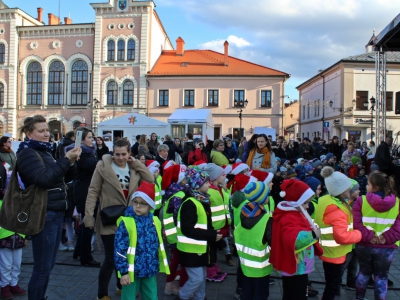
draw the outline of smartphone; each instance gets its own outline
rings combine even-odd
[[[80,147],[81,145],[83,131],[78,131],[76,132],[75,143],[75,147]]]

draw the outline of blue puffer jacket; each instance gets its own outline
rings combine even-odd
[[[229,159],[227,160],[231,159],[235,159],[235,161],[238,157],[238,154],[236,149],[232,146],[233,147],[229,147],[225,146],[224,153],[224,155]]]
[[[24,185],[28,187],[33,184],[37,186],[48,190],[48,195],[47,210],[58,211],[65,211],[68,207],[64,178],[66,174],[70,169],[70,161],[65,157],[61,158],[57,161],[55,161],[51,154],[47,152],[38,150],[34,150],[31,148],[25,148],[20,151],[18,155],[17,166],[17,170]],[[41,156],[44,162],[44,164],[37,155],[38,154]]]

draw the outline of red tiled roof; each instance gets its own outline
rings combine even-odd
[[[264,77],[271,76],[279,76],[290,77],[288,73],[283,72],[256,64],[230,56],[228,56],[228,66],[224,66],[224,54],[210,50],[186,50],[183,55],[176,55],[176,50],[164,50],[150,72],[147,73],[147,76],[258,76]]]

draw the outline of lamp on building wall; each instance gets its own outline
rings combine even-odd
[[[374,97],[372,96],[370,99],[370,104],[371,104],[370,108],[371,114],[371,142],[373,139],[373,116],[374,108],[376,101]],[[367,104],[367,108],[368,107],[368,103],[366,100]]]
[[[243,108],[245,108],[247,106],[248,102],[247,98],[246,100],[241,99],[241,100],[234,99],[234,107],[240,108],[240,110],[236,112],[240,113],[239,114],[240,124],[239,135],[238,137],[239,141],[242,136],[242,114]]]
[[[101,108],[100,107],[100,101],[95,98],[94,97],[93,102],[90,100],[88,101],[87,106],[88,108],[92,108],[92,128],[95,134],[97,134],[97,109]]]

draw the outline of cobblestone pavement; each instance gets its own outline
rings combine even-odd
[[[54,300],[63,299],[70,300],[74,299],[91,300],[97,299],[97,278],[99,269],[90,267],[81,267],[78,260],[72,259],[72,252],[67,252],[59,251],[57,258],[57,263],[52,272],[47,292],[48,300]],[[225,280],[221,283],[207,283],[206,290],[208,300],[217,300],[233,299],[236,285],[236,267],[230,267],[225,265],[225,257],[221,251],[218,256],[220,268],[229,274]],[[394,283],[393,289],[389,290],[387,299],[390,300],[400,299],[400,254],[398,250],[391,267],[389,277]],[[29,245],[23,252],[23,263],[20,278],[20,287],[27,288],[32,269],[32,252]],[[321,261],[317,258],[316,269],[308,278],[314,282],[313,287],[318,290],[320,295],[311,299],[320,299],[324,288],[324,275]],[[270,285],[270,295],[269,300],[277,300],[282,298],[282,286],[279,273],[274,272],[271,277],[276,278],[274,285]],[[175,296],[166,296],[163,294],[165,283],[165,275],[160,274],[158,277],[158,290],[159,300],[173,300]],[[116,278],[112,277],[109,288],[109,295],[114,299],[118,300],[121,297],[115,296],[116,284]],[[355,299],[355,291],[349,291],[342,287],[340,299]],[[93,253],[95,260],[102,261],[103,257],[100,251],[95,250]],[[372,289],[368,289],[366,297],[370,300],[374,299]],[[15,299],[23,300],[28,299],[26,295]],[[237,266],[237,257],[235,261]]]

